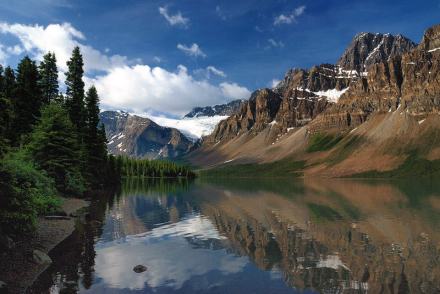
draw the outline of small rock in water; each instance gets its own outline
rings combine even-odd
[[[8,292],[7,284],[5,282],[1,281],[0,282],[0,294],[7,294]]]
[[[138,265],[134,267],[133,270],[133,271],[137,273],[141,273],[147,270],[147,267],[143,265]]]
[[[43,252],[39,250],[34,250],[33,253],[33,261],[38,264],[42,265],[44,264],[48,264],[52,263],[52,261],[50,257],[46,254]]]

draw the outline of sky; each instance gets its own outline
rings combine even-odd
[[[87,86],[94,84],[98,89],[102,109],[119,109],[140,113],[152,113],[169,117],[180,117],[193,107],[220,104],[236,99],[245,99],[256,89],[271,86],[282,78],[287,70],[293,67],[307,68],[319,63],[335,63],[356,33],[364,32],[400,33],[419,43],[425,29],[440,22],[440,0],[338,0],[227,0],[223,1],[205,0],[6,0],[0,0],[0,64],[14,66],[25,54],[40,61],[46,51],[54,51],[57,57],[60,74],[60,83],[64,81],[65,64],[75,46],[80,46],[85,60],[85,81]]]

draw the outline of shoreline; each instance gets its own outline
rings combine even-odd
[[[51,260],[47,258],[52,250],[74,232],[77,221],[81,221],[82,216],[80,211],[89,207],[90,202],[82,199],[74,198],[63,198],[63,202],[60,208],[68,216],[63,219],[47,219],[43,216],[38,217],[36,231],[29,236],[25,236],[21,239],[14,240],[14,245],[9,251],[3,252],[0,262],[0,281],[4,282],[7,286],[8,294],[25,293],[26,289],[31,286],[38,277],[42,273],[51,265]],[[34,253],[37,249],[37,254]]]

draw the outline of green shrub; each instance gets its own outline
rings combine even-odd
[[[26,158],[22,151],[8,154],[0,162],[0,226],[5,233],[17,233],[30,231],[34,228],[37,215],[46,213],[57,209],[60,203],[59,197],[57,198],[53,182],[44,172],[37,170],[32,162]]]
[[[321,151],[325,151],[330,149],[336,145],[343,137],[340,135],[335,135],[327,134],[317,133],[312,135],[309,141],[309,144],[306,151],[310,153],[313,152]]]
[[[201,170],[199,173],[201,177],[236,178],[272,178],[301,177],[303,174],[303,170],[305,165],[305,161],[296,161],[292,159],[283,159],[283,160],[267,163],[260,163],[238,164],[221,166],[211,169]]]

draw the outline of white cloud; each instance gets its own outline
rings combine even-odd
[[[291,24],[292,22],[296,22],[297,17],[301,16],[305,11],[306,7],[307,6],[300,6],[295,9],[290,14],[286,15],[282,14],[276,17],[274,21],[275,26],[276,25],[285,24]]]
[[[283,42],[281,41],[275,41],[275,40],[271,38],[269,39],[268,40],[268,41],[270,45],[271,46],[277,48],[283,48],[285,46]]]
[[[24,50],[21,46],[17,45],[13,45],[15,46],[7,47],[6,49],[9,54],[14,55],[19,55],[23,53],[24,51]]]
[[[220,88],[224,96],[232,98],[233,100],[240,99],[248,99],[251,94],[251,93],[247,88],[239,86],[239,85],[235,83],[230,83],[224,82],[220,84]]]
[[[156,56],[153,57],[154,62],[159,63],[163,62],[162,61],[162,59],[160,57]]]
[[[216,13],[220,18],[221,19],[224,21],[228,18],[227,17],[225,13],[223,11],[219,5],[217,5],[216,8]]]
[[[190,46],[187,46],[182,44],[178,44],[177,47],[178,49],[182,51],[186,54],[190,56],[199,57],[199,56],[205,58],[206,56],[206,55],[201,49],[198,44],[194,43]]]
[[[85,72],[84,81],[87,86],[96,85],[100,96],[103,109],[119,109],[139,112],[164,113],[168,115],[183,115],[196,106],[214,105],[228,102],[232,99],[243,99],[249,96],[249,90],[234,83],[213,84],[204,79],[200,80],[191,75],[185,67],[180,65],[175,71],[170,71],[160,67],[150,67],[138,59],[130,60],[125,56],[115,55],[108,55],[90,46],[85,44],[86,36],[68,23],[60,24],[50,24],[46,26],[0,23],[0,34],[8,34],[17,37],[17,44],[6,47],[0,43],[0,62],[4,64],[10,55],[22,51],[34,58],[41,60],[43,55],[50,51],[56,53],[58,69],[63,73],[67,70],[66,63],[69,58],[74,47],[79,46],[84,56]],[[196,43],[189,48],[188,55],[205,56]],[[211,65],[205,69],[214,75],[227,76],[224,72]],[[60,74],[60,79],[64,79],[64,74]]]
[[[210,79],[212,75],[215,75],[224,78],[228,77],[227,76],[225,72],[211,65],[212,66],[207,66],[206,68],[202,68],[194,70],[194,73],[199,76],[204,77],[207,79]]]
[[[69,23],[57,24],[50,24],[46,27],[38,25],[28,25],[16,24],[0,23],[0,33],[13,35],[19,39],[23,50],[31,54],[31,57],[38,60],[42,60],[43,55],[50,51],[55,53],[57,58],[57,64],[59,68],[63,72],[67,70],[66,62],[70,58],[71,53],[75,46],[80,46],[85,62],[85,71],[93,70],[104,71],[114,67],[124,65],[127,61],[126,57],[118,55],[108,56],[89,46],[85,45],[79,42],[87,40],[81,32],[77,30]]]
[[[177,13],[178,14],[172,15],[168,12],[168,8],[166,6],[164,7],[159,7],[159,13],[167,20],[170,25],[179,25],[185,27],[189,24],[189,18],[183,17],[183,16],[179,10]]]
[[[185,67],[180,65],[176,72],[171,72],[159,67],[152,68],[147,65],[130,66],[118,67],[110,70],[108,74],[96,78],[94,82],[102,99],[102,105],[116,109],[124,109],[134,111],[139,113],[156,111],[178,115],[184,115],[194,107],[202,105],[211,105],[224,103],[234,99],[243,99],[249,96],[249,90],[236,84],[223,83],[218,86],[213,85],[204,80],[196,80],[190,75]]]
[[[226,73],[225,75],[224,71],[218,69],[213,66],[209,66],[206,68],[208,73],[211,73],[218,76],[225,78],[226,77]]]

